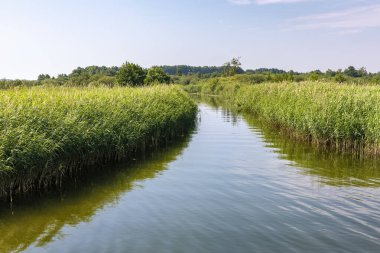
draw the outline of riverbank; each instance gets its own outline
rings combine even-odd
[[[343,152],[353,152],[359,155],[378,155],[380,151],[380,86],[368,86],[346,85],[323,82],[283,83],[269,83],[254,85],[232,82],[227,78],[220,79],[212,79],[198,85],[187,86],[185,89],[189,92],[218,95],[227,100],[235,109],[257,115],[264,121],[288,135],[316,145],[336,149]]]
[[[374,158],[367,161],[331,152],[322,155],[309,145],[300,145],[274,133],[268,128],[262,129],[260,123],[220,105],[218,99],[201,100],[199,106],[199,120],[195,132],[168,148],[161,148],[132,163],[113,165],[107,170],[91,172],[91,176],[81,177],[77,187],[65,188],[62,194],[45,194],[40,197],[17,201],[10,210],[4,206],[0,216],[0,252],[96,252],[100,249],[105,252],[167,252],[168,244],[175,251],[192,253],[194,248],[214,252],[298,252],[320,252],[322,248],[335,252],[376,252],[380,245],[378,238],[379,216],[380,174]]]
[[[91,165],[132,158],[136,155],[182,135],[186,133],[194,124],[197,111],[197,106],[186,93],[175,86],[157,86],[144,88],[25,88],[0,91],[0,163],[0,196],[12,200],[12,196],[26,193],[43,191],[61,187],[63,178]]]

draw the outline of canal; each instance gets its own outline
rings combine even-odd
[[[14,204],[11,210],[7,205],[0,209],[0,252],[158,252],[262,252],[380,252],[380,163],[375,159],[359,159],[348,154],[335,153],[325,150],[318,150],[302,143],[297,143],[266,127],[252,116],[236,114],[214,102],[200,104],[198,126],[189,137],[179,143],[136,160],[130,165],[119,165],[111,169],[106,169],[57,195],[46,196]]]

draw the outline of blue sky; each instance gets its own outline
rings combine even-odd
[[[305,71],[319,69],[323,70],[344,68],[351,64],[357,67],[365,66],[369,71],[380,72],[380,0],[367,1],[363,0],[123,0],[109,0],[105,1],[91,0],[49,0],[0,0],[0,78],[18,78],[35,79],[39,73],[47,73],[53,75],[68,73],[78,66],[99,65],[118,66],[127,60],[138,63],[143,66],[184,64],[193,65],[221,65],[233,57],[240,56],[244,68],[276,67],[288,70]]]

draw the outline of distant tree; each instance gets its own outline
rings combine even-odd
[[[18,79],[17,79],[13,81],[12,80],[12,85],[10,86],[22,86],[23,85],[23,81]]]
[[[57,77],[57,79],[66,80],[68,79],[68,75],[64,74],[58,74]]]
[[[368,73],[364,67],[363,67],[358,70],[354,68],[356,67],[350,66],[348,68],[344,70],[344,74],[345,74],[350,77],[358,78],[359,77],[363,77],[368,75]]]
[[[170,76],[165,73],[163,69],[163,68],[155,66],[149,69],[148,69],[146,77],[144,81],[145,84],[158,83],[170,83]]]
[[[319,75],[315,73],[312,73],[312,75],[311,73],[309,77],[311,81],[317,81],[319,79]]]
[[[68,80],[66,83],[66,85],[71,86],[87,86],[91,81],[91,75],[85,72],[79,72],[72,75],[72,74],[70,75]]]
[[[373,82],[377,84],[380,84],[380,73],[379,73],[373,76]]]
[[[98,79],[93,81],[89,83],[89,86],[102,87],[114,87],[117,82],[116,79],[116,77],[112,76],[107,76],[103,75],[98,78]]]
[[[336,82],[341,83],[346,82],[347,80],[347,79],[343,74],[342,72],[338,72],[335,76],[334,79]]]
[[[316,81],[320,79],[320,77],[323,73],[319,70],[315,70],[311,72],[310,71],[309,78],[311,81]]]
[[[359,76],[362,77],[369,75],[368,74],[368,73],[365,67],[360,68],[358,71],[357,70]]]
[[[336,72],[330,69],[329,68],[326,72],[326,75],[330,77],[332,77],[336,75]]]
[[[262,73],[269,74],[267,73],[274,74],[282,74],[286,73],[286,71],[274,68],[269,69],[267,68],[261,68],[257,69],[254,69],[256,70],[249,69],[244,72],[252,74]],[[293,74],[297,74],[295,71]]]
[[[224,67],[220,66],[219,67],[213,66],[196,66],[180,65],[170,66],[164,65],[166,66],[161,66],[167,74],[172,75],[179,75],[177,76],[186,75],[199,74],[206,75],[211,74],[219,74],[221,75],[223,73]]]
[[[38,81],[42,81],[47,79],[51,79],[50,75],[46,74],[40,74],[37,79]]]
[[[176,69],[176,75],[181,76],[183,75],[183,72],[181,67],[179,66],[177,66]]]
[[[144,84],[144,81],[146,77],[146,73],[144,69],[140,66],[136,64],[132,63],[126,62],[121,67],[117,73],[116,76],[117,81],[119,85],[126,86],[128,85],[133,86],[139,86]]]
[[[118,67],[114,67],[98,66],[88,66],[84,68],[80,67],[79,67],[73,70],[69,76],[73,76],[83,74],[87,74],[91,76],[95,75],[108,76],[115,76],[119,69]]]
[[[356,71],[355,67],[351,66],[348,67],[348,68],[344,70],[344,74],[346,74],[348,76],[352,77],[356,77]]]
[[[238,58],[233,58],[232,60],[228,62],[223,65],[224,69],[223,75],[226,76],[233,76],[239,73],[244,72],[243,70],[242,72],[241,66],[240,57],[236,57]]]

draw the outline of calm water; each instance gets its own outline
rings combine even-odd
[[[144,160],[137,161],[131,166],[122,166],[100,173],[81,183],[81,187],[64,192],[61,197],[53,196],[15,205],[12,211],[4,206],[0,211],[0,252],[124,252],[269,252],[380,252],[380,163],[376,160],[358,160],[348,155],[340,155],[318,150],[285,139],[263,126],[254,118],[235,115],[228,110],[201,103],[199,126],[189,139],[171,148],[155,153]]]

